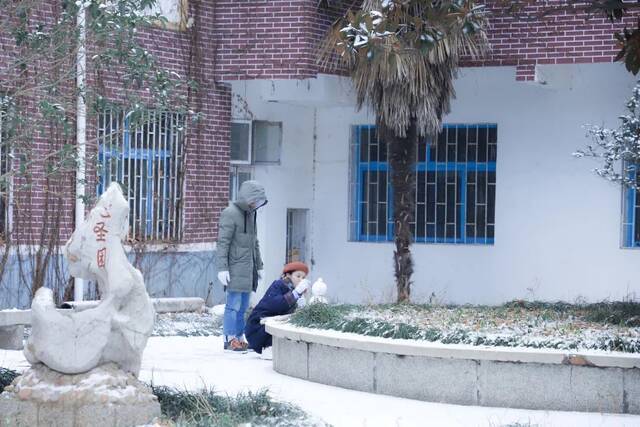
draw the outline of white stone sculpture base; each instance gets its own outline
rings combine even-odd
[[[59,373],[48,368],[44,365],[37,364],[18,377],[0,395],[0,426],[25,427],[42,427],[46,426],[67,427],[103,426],[124,427],[148,424],[155,418],[160,416],[160,405],[150,389],[131,374],[121,370],[114,364],[108,364],[97,367],[86,373],[72,375]]]

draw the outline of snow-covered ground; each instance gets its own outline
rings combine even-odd
[[[353,391],[309,382],[275,373],[270,361],[262,360],[255,353],[239,354],[227,353],[222,350],[222,336],[188,337],[151,337],[144,354],[141,379],[159,384],[191,389],[213,386],[216,390],[233,395],[238,392],[268,388],[277,399],[297,404],[309,413],[335,426],[361,427],[384,426],[500,426],[610,426],[623,427],[640,426],[640,416],[548,411],[537,411],[438,404]],[[0,366],[18,370],[26,369],[28,365],[21,352],[0,350]],[[411,373],[407,373],[407,377],[397,379],[401,381],[411,381]]]

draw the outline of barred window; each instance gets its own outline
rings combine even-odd
[[[431,243],[480,244],[493,244],[495,235],[495,205],[497,138],[497,126],[493,124],[445,125],[435,141],[423,140],[418,144],[417,153],[414,221],[411,225],[415,242]],[[351,152],[352,164],[350,190],[352,199],[350,219],[350,239],[357,241],[391,241],[393,237],[393,194],[390,181],[387,144],[378,138],[375,127],[366,125],[353,127]]]
[[[169,112],[149,112],[139,121],[132,123],[130,116],[115,110],[108,110],[99,114],[98,141],[99,145],[98,160],[98,194],[102,193],[113,180],[121,184],[130,206],[129,229],[130,238],[141,241],[177,241],[181,238],[182,204],[182,185],[184,153],[184,135],[185,123],[183,115]]]
[[[640,247],[640,197],[638,197],[638,190],[627,186],[623,186],[623,210],[622,233],[622,247],[629,248]],[[633,165],[625,164],[623,173],[628,174],[627,178],[634,182],[636,186],[640,186],[640,174],[637,173],[637,166]]]

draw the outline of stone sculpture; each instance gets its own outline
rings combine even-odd
[[[24,351],[27,360],[32,364],[40,362],[57,371],[69,374],[86,372],[99,365],[110,362],[117,364],[120,368],[137,376],[140,368],[142,353],[153,328],[155,313],[140,272],[129,263],[121,242],[127,236],[129,207],[117,183],[112,183],[85,220],[74,232],[64,248],[71,275],[97,282],[102,299],[97,308],[67,314],[56,311],[51,292],[47,287],[37,290],[32,306],[32,332]]]
[[[95,308],[67,313],[56,310],[51,289],[40,288],[33,299],[31,316],[32,332],[23,353],[33,366],[13,381],[0,396],[0,426],[63,426],[88,427],[98,425],[127,426],[147,424],[160,414],[160,405],[150,389],[136,378],[140,370],[142,354],[154,326],[155,312],[146,290],[141,273],[129,263],[121,241],[127,236],[129,207],[117,183],[112,183],[85,220],[74,232],[64,248],[70,272],[73,276],[97,282],[102,299]]]

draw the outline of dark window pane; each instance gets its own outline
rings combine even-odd
[[[369,145],[369,156],[368,158],[370,162],[377,162],[379,159],[378,152],[379,154],[378,148],[379,150],[378,144],[372,141]]]
[[[495,232],[494,227],[493,225],[488,225],[487,228],[487,236],[485,237],[493,239],[494,237]]]
[[[478,140],[478,134],[477,136],[478,128],[475,126],[468,128],[467,135],[467,143],[470,144],[476,144]]]
[[[427,215],[427,222],[435,222],[435,208],[436,204],[435,199],[435,185],[432,184],[427,186],[427,201],[426,205]]]
[[[467,147],[467,161],[470,162],[476,162],[477,160],[477,145],[475,144],[469,144]]]
[[[425,237],[426,225],[426,208],[424,204],[418,204],[416,211],[416,221],[417,225],[416,230],[416,237],[421,238]]]
[[[386,235],[387,225],[387,212],[386,203],[382,203],[378,205],[378,213],[377,220],[378,234],[382,235]]]
[[[416,188],[416,203],[423,203],[425,202],[426,194],[426,181],[425,172],[417,172],[416,175],[417,180],[416,178],[417,183]]]
[[[495,186],[492,185],[488,187],[488,191],[487,214],[487,221],[490,225],[495,223]]]
[[[467,135],[468,131],[466,127],[462,127],[458,129],[457,150],[457,162],[466,162],[467,139]]]
[[[478,180],[476,188],[476,200],[478,204],[486,204],[487,200],[487,196],[486,191],[487,187],[486,178],[486,173],[482,172],[478,172],[477,177]]]
[[[437,162],[445,162],[446,160],[446,127],[438,136],[436,157],[435,157]]]
[[[476,230],[477,232],[476,237],[485,237],[486,214],[486,210],[484,206],[477,206],[477,213]]]
[[[466,215],[466,219],[467,223],[475,223],[475,185],[467,185],[467,192]]]
[[[492,144],[496,144],[497,142],[497,127],[493,126],[490,126],[488,129],[488,142]]]
[[[473,225],[466,225],[466,238],[475,238],[475,226]]]
[[[360,141],[359,139],[360,146],[360,162],[368,162],[369,160],[368,156],[370,132],[369,128],[365,127],[360,127]]]
[[[456,189],[455,185],[447,185],[447,191],[446,214],[446,222],[454,222],[456,218]]]
[[[481,126],[478,130],[478,162],[487,162],[487,152],[488,148],[487,141],[487,128]]]
[[[448,144],[447,147],[447,162],[456,162],[456,154],[457,148],[455,144]]]
[[[427,238],[431,238],[435,237],[435,224],[427,224],[426,227],[426,236]]]
[[[496,162],[497,158],[497,146],[494,144],[490,144],[489,147],[489,156],[488,161],[491,162]]]
[[[427,153],[427,139],[428,138],[424,137],[419,140],[417,150],[418,150],[417,155],[418,162],[426,162]]]
[[[445,202],[446,192],[446,177],[447,176],[442,173],[438,173],[436,177],[436,194],[437,202],[439,203],[443,203]]]
[[[455,224],[447,224],[446,227],[446,237],[449,238],[455,238]]]
[[[436,210],[436,226],[437,236],[440,237],[444,237],[445,215],[445,205],[442,205],[438,204]]]

